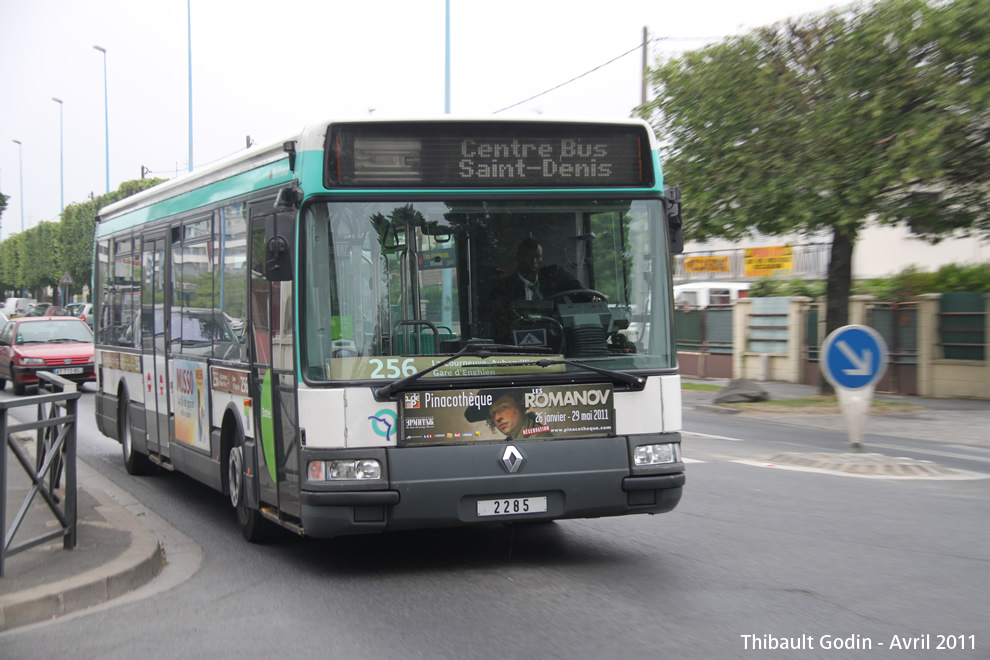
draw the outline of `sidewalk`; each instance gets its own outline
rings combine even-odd
[[[973,399],[929,399],[906,395],[877,393],[874,399],[908,404],[917,408],[909,411],[872,412],[866,422],[865,433],[953,444],[969,445],[990,448],[990,401]],[[845,420],[840,412],[801,412],[762,411],[757,408],[740,412],[734,408],[714,404],[713,400],[719,393],[715,391],[702,391],[683,389],[682,394],[683,408],[709,413],[738,414],[741,418],[752,419],[812,428],[827,428],[837,431],[848,432]],[[817,386],[777,382],[756,382],[768,392],[771,400],[796,399],[815,395],[820,392]],[[729,380],[705,380],[682,378],[682,382],[726,386]]]
[[[82,461],[77,461],[77,546],[71,550],[64,549],[62,538],[7,556],[0,584],[0,632],[64,615],[113,599],[151,581],[164,566],[164,553],[156,535],[131,512],[108,495],[116,487]],[[38,493],[13,540],[13,545],[18,545],[59,527],[59,522]],[[8,454],[7,476],[6,527],[10,527],[31,487],[31,480],[15,457],[4,447]],[[17,440],[22,448],[33,455],[34,437],[28,432]]]

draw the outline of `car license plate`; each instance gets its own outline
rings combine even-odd
[[[507,498],[492,500],[482,500],[477,503],[477,516],[485,516],[522,515],[537,513],[543,513],[547,511],[547,499],[544,495],[540,497],[527,497]]]
[[[53,370],[56,375],[61,375],[82,374],[84,371],[83,367],[68,367],[66,368],[57,368]]]

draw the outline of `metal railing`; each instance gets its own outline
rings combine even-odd
[[[64,549],[71,550],[76,546],[77,506],[76,439],[77,404],[81,395],[75,383],[46,372],[39,372],[39,386],[48,389],[51,393],[11,400],[0,401],[0,438],[4,438],[4,446],[0,448],[0,531],[4,532],[3,542],[0,546],[0,577],[4,576],[5,558],[61,537]],[[40,494],[59,524],[59,528],[14,545],[13,541],[37,494]],[[31,486],[8,528],[6,521],[8,498],[8,448],[30,478]],[[35,462],[17,443],[14,433],[36,430]],[[37,406],[37,421],[11,424],[10,410]],[[64,498],[58,495],[58,489],[63,471],[65,478]]]
[[[699,281],[753,281],[758,278],[747,276],[745,261],[745,248],[727,248],[715,250],[706,250],[675,255],[672,276],[675,284]],[[798,278],[807,279],[826,279],[831,246],[825,243],[811,243],[792,246],[792,266],[788,274],[776,276],[783,279]],[[722,272],[688,273],[685,267],[685,260],[694,257],[720,257],[727,258],[728,268]]]

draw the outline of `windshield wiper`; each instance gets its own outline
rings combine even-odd
[[[385,401],[393,392],[397,391],[418,380],[424,376],[458,358],[467,356],[485,359],[495,356],[513,355],[509,353],[498,353],[498,349],[519,351],[519,346],[488,343],[483,344],[468,344],[451,356],[412,375],[402,378],[382,387],[375,389],[374,394],[377,401]],[[525,350],[529,351],[546,350],[542,348],[533,347]],[[518,353],[514,355],[531,355],[532,353]],[[486,349],[496,349],[494,352]],[[512,366],[516,366],[514,362]]]
[[[543,368],[556,365],[571,365],[606,376],[613,380],[631,385],[635,391],[640,391],[645,387],[646,379],[623,372],[614,370],[604,369],[592,366],[583,361],[570,360],[566,359],[561,360],[544,359],[527,363],[519,363],[512,366],[525,366],[532,365],[539,366]]]

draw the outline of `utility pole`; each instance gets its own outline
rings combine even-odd
[[[643,30],[642,59],[642,77],[641,100],[641,105],[645,106],[647,102],[647,80],[648,58],[648,27],[644,26]]]

